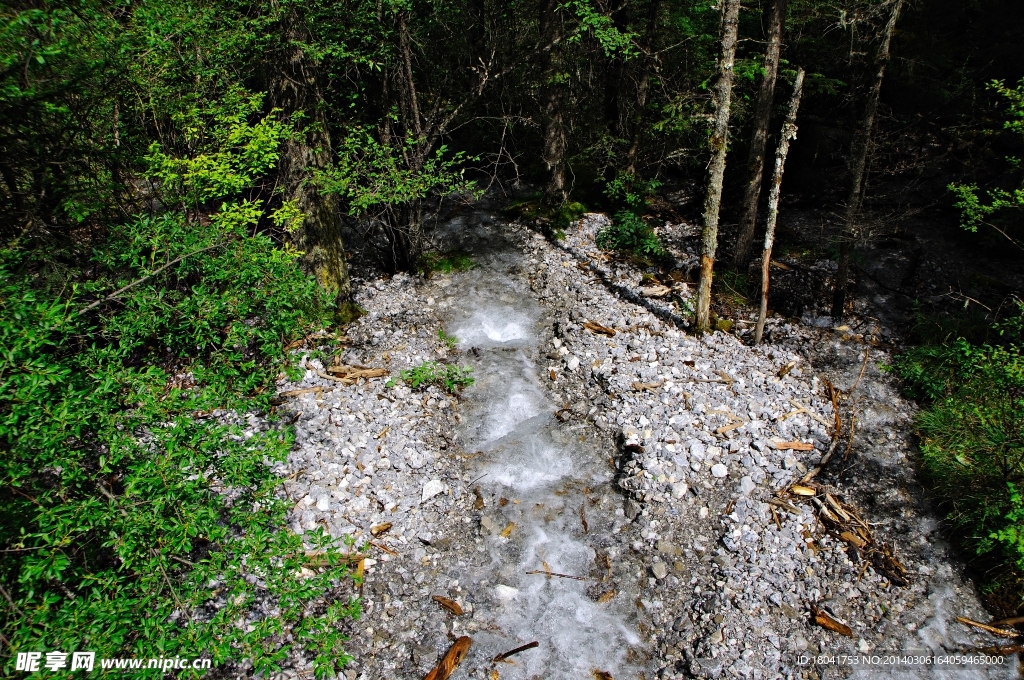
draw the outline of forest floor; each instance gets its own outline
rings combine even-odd
[[[835,330],[808,314],[805,324],[781,317],[769,319],[768,343],[755,349],[742,343],[753,325],[736,305],[732,332],[693,337],[671,299],[689,299],[690,287],[666,274],[653,280],[633,263],[598,251],[594,238],[608,218],[590,214],[554,242],[484,204],[446,218],[439,247],[501,253],[473,272],[421,277],[364,275],[356,299],[369,313],[349,327],[340,363],[397,372],[431,361],[474,367],[477,383],[453,395],[439,388],[386,387],[383,376],[349,385],[322,377],[327,366],[310,357],[303,381],[280,385],[280,391],[320,388],[297,396],[285,406],[296,415],[297,445],[289,461],[287,493],[294,502],[293,530],[323,529],[367,541],[362,617],[351,627],[349,678],[423,677],[460,635],[475,641],[456,678],[584,677],[848,677],[866,668],[834,663],[839,654],[958,654],[993,646],[992,637],[955,619],[989,620],[961,566],[945,544],[916,479],[911,404],[900,397],[896,380],[881,369],[890,362],[885,323],[865,316]],[[515,446],[501,424],[518,427],[527,421],[541,424],[568,454],[543,480],[524,480],[502,464],[503,446]],[[507,323],[476,344],[468,302],[492,275],[504,277]],[[883,668],[892,677],[1009,677],[1015,673],[1016,657],[1005,657],[1005,666]],[[539,377],[521,389],[489,383],[486,371],[501,350],[514,354]],[[671,228],[671,271],[688,271],[695,257],[697,228],[682,222]],[[545,553],[545,536],[558,532],[575,551]],[[536,640],[539,644],[502,662],[495,655]],[[834,449],[832,465],[807,479],[828,450]],[[454,347],[438,334],[463,329]],[[521,314],[531,333],[509,330]],[[835,438],[836,408],[844,435]]]

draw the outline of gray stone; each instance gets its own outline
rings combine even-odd
[[[668,574],[667,565],[663,562],[659,560],[653,563],[651,570],[653,575],[660,580],[664,579]]]
[[[750,476],[743,476],[740,482],[739,489],[742,494],[746,495],[750,493],[757,487]]]
[[[720,463],[717,463],[711,467],[711,473],[714,477],[719,478],[723,478],[727,476],[728,470],[726,466]]]
[[[627,518],[631,520],[635,519],[641,513],[641,505],[632,499],[626,499],[624,506],[624,511]]]
[[[424,484],[422,489],[421,502],[425,502],[430,499],[444,492],[444,483],[437,479],[433,479]]]

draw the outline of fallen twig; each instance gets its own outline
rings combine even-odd
[[[532,570],[525,573],[531,575],[537,574],[544,575],[549,577],[553,576],[561,578],[565,578],[574,580],[585,581],[590,580],[586,577],[583,577],[558,573],[544,570]]]
[[[606,335],[610,337],[614,336],[617,332],[613,329],[592,321],[588,320],[582,324],[584,328],[594,333]]]
[[[540,643],[537,641],[533,641],[531,642],[495,656],[491,662],[502,662],[514,655],[524,651],[538,647]]]
[[[653,392],[660,388],[664,384],[663,380],[658,382],[645,383],[639,382],[633,382],[631,386],[633,390],[640,391],[649,390]]]
[[[989,625],[972,620],[961,616],[957,616],[956,620],[966,625],[978,628],[986,631],[992,634],[1005,637],[1018,638],[1022,636],[1020,632],[1013,630],[1008,630]]]

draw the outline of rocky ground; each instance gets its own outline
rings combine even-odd
[[[577,530],[595,547],[586,592],[598,603],[624,612],[636,641],[623,640],[636,677],[845,677],[864,668],[801,662],[801,656],[898,652],[957,653],[994,644],[989,635],[955,622],[957,616],[988,620],[929,514],[915,480],[911,405],[899,396],[894,379],[885,373],[884,330],[866,318],[840,330],[776,318],[769,321],[771,343],[753,349],[743,343],[753,325],[736,319],[730,330],[697,338],[687,332],[682,314],[691,293],[684,276],[695,253],[694,229],[675,227],[674,269],[648,272],[597,250],[594,238],[608,218],[589,214],[558,242],[482,208],[463,218],[464,228],[480,230],[491,240],[501,231],[521,257],[512,272],[525,279],[552,322],[537,352],[561,426],[597,442],[608,463],[607,481],[580,492],[594,510],[592,526]],[[386,387],[387,377],[364,379],[350,385],[323,377],[332,363],[386,369],[391,376],[427,361],[474,366],[472,347],[451,348],[438,333],[460,293],[458,273],[427,278],[404,275],[363,281],[356,298],[369,314],[347,328],[345,346],[305,350],[295,357],[308,367],[303,381],[280,385],[281,392],[323,387],[288,399],[299,437],[285,473],[295,532],[323,527],[335,537],[352,536],[366,549],[362,618],[352,626],[350,678],[423,677],[457,637],[493,630],[504,595],[490,546],[511,539],[500,530],[517,503],[479,493],[472,452],[463,449],[465,397],[435,388]],[[885,669],[891,676],[1008,677],[1017,662],[1009,656],[1000,667]],[[471,654],[453,677],[520,677],[521,667]],[[854,435],[833,442],[836,404],[846,433],[855,417]],[[455,601],[464,612],[457,617],[432,599],[436,594]],[[832,447],[832,464],[801,483]],[[569,503],[550,512],[581,512]]]

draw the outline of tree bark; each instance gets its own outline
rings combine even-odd
[[[863,200],[863,183],[867,157],[870,145],[872,131],[886,68],[890,55],[891,38],[905,0],[895,0],[893,10],[888,20],[875,56],[876,74],[865,107],[863,118],[854,138],[851,150],[851,184],[844,216],[843,229],[840,245],[840,253],[837,272],[835,277],[831,315],[836,320],[841,319],[845,312],[847,285],[849,276],[850,260],[857,229],[857,220]]]
[[[768,42],[764,58],[765,75],[761,82],[757,98],[754,128],[748,160],[748,179],[744,195],[738,238],[734,254],[734,267],[742,272],[749,265],[756,226],[756,222],[764,168],[768,132],[771,116],[781,48],[781,41],[786,15],[787,0],[773,0],[769,13]]]
[[[701,268],[696,315],[696,330],[701,333],[710,331],[710,302],[713,267],[716,252],[723,179],[725,170],[729,119],[740,6],[740,0],[722,0],[721,52],[718,67],[718,76],[714,92],[716,110],[710,143],[711,151],[707,191],[704,205],[703,226],[701,242]]]
[[[557,45],[562,29],[560,17],[556,13],[559,6],[558,0],[547,0],[542,7],[540,22],[541,42],[552,47],[542,52],[543,112],[542,116],[543,138],[542,158],[550,174],[543,193],[543,202],[550,207],[557,207],[566,201],[566,170],[564,161],[567,142],[564,120],[565,84],[559,81]]]
[[[609,134],[613,137],[624,137],[627,133],[622,109],[621,94],[624,71],[624,61],[617,51],[606,58],[606,67],[604,97],[604,114]],[[610,14],[614,27],[621,32],[626,32],[628,25],[628,11],[624,0],[612,0]]]
[[[768,212],[761,267],[762,280],[760,308],[755,333],[754,344],[760,344],[766,317],[769,286],[769,268],[777,218],[782,179],[790,142],[797,134],[796,119],[800,103],[805,72],[803,68],[798,68],[792,95],[790,99],[785,120],[780,135],[775,157],[775,162],[768,202]]]
[[[284,53],[276,60],[277,70],[271,74],[269,93],[271,107],[280,109],[286,117],[298,122],[293,136],[283,144],[280,155],[279,178],[286,200],[295,200],[304,217],[296,228],[287,233],[286,238],[295,248],[303,253],[299,260],[301,268],[315,276],[320,286],[336,294],[336,305],[341,309],[351,303],[351,286],[342,238],[341,206],[337,195],[321,193],[313,178],[314,171],[329,168],[333,161],[332,147],[326,117],[321,105],[318,66],[302,49],[301,44],[311,42],[301,17],[292,9],[284,21]]]
[[[641,58],[641,72],[638,82],[636,107],[631,123],[631,142],[627,154],[627,166],[626,170],[629,175],[634,175],[637,169],[639,150],[642,139],[645,108],[650,85],[650,79],[653,62],[650,53],[654,44],[658,17],[660,9],[660,0],[651,0],[648,9],[648,21],[643,40],[642,48],[645,53]]]

